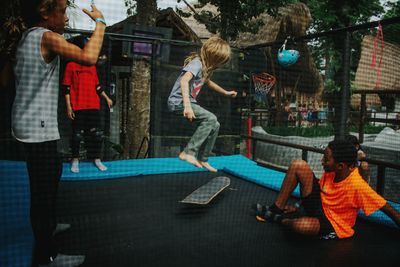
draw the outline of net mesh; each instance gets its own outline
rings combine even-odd
[[[237,216],[224,204],[246,212],[251,204],[268,199],[272,201],[276,193],[229,174],[233,186],[229,186],[204,209],[178,203],[186,196],[219,174],[195,167],[177,158],[188,144],[197,128],[197,122],[188,122],[181,111],[171,112],[168,108],[168,99],[183,70],[185,59],[199,48],[210,34],[190,17],[181,17],[172,9],[157,11],[157,27],[137,26],[136,16],[113,22],[109,12],[117,5],[109,4],[107,19],[108,27],[96,67],[99,84],[113,104],[101,95],[97,116],[88,116],[83,132],[74,128],[77,118],[71,119],[63,87],[51,86],[55,97],[46,94],[28,108],[30,121],[26,124],[26,134],[40,133],[49,126],[35,110],[47,110],[46,103],[58,104],[50,116],[57,125],[60,138],[50,152],[37,152],[33,155],[40,177],[48,179],[54,172],[55,148],[62,158],[64,165],[56,203],[57,222],[72,224],[71,231],[61,234],[56,240],[64,252],[88,253],[86,266],[158,266],[167,262],[175,265],[240,266],[254,266],[267,261],[272,265],[291,265],[280,262],[282,257],[270,257],[272,253],[261,253],[238,246],[252,240],[274,240],[273,244],[287,244],[272,232],[261,239],[241,229],[247,216]],[[321,162],[322,154],[315,152],[315,148],[323,148],[340,133],[347,132],[359,138],[369,166],[370,185],[390,201],[400,204],[400,71],[400,20],[382,23],[384,38],[376,26],[357,27],[335,31],[321,32],[323,24],[309,20],[316,15],[301,6],[296,9],[294,4],[280,11],[286,15],[276,19],[266,14],[259,17],[265,22],[258,33],[241,33],[237,40],[231,39],[231,59],[212,73],[211,80],[227,91],[237,91],[236,97],[228,97],[211,89],[208,82],[195,94],[198,105],[213,114],[212,120],[217,119],[218,132],[209,162],[224,173],[235,168],[247,174],[263,165],[286,171],[294,160],[305,158],[317,177],[324,172]],[[14,80],[3,86],[4,75],[0,76],[0,266],[31,266],[33,236],[30,215],[31,196],[24,145],[13,137],[11,117],[16,93]],[[78,35],[89,36],[97,24],[78,7],[69,20],[70,31],[64,36],[69,40]],[[395,235],[383,230],[380,236],[383,246],[377,247],[385,256],[384,267],[397,259]],[[299,51],[300,56],[294,65],[286,66],[279,65],[278,52],[287,35],[294,36],[286,45],[286,49]],[[221,253],[209,253],[222,242],[209,242],[214,237],[227,239],[225,251],[237,251],[233,257],[220,257]],[[6,39],[0,31],[0,73],[7,63],[1,49]],[[38,85],[44,78],[31,69],[28,80]],[[62,57],[60,63],[60,84],[64,80],[67,61]],[[80,173],[73,173],[71,168],[74,156],[79,156]],[[99,170],[92,162],[100,157],[108,171]],[[245,165],[238,164],[245,158],[230,155],[249,156],[253,161]],[[158,217],[162,224],[146,223],[147,218]],[[87,22],[88,29],[79,32],[81,21]],[[342,88],[349,88],[350,97],[341,95]],[[204,228],[214,236],[205,238],[201,233]],[[317,256],[311,265],[324,265]],[[152,173],[159,171],[163,174],[145,175],[146,170]],[[334,254],[327,246],[322,253]],[[230,235],[239,229],[244,235]],[[297,147],[312,147],[308,152]],[[33,55],[36,50],[30,49],[26,54]],[[289,250],[275,246],[278,252]],[[372,257],[360,257],[367,263]],[[310,265],[309,259],[304,259],[304,265]],[[350,37],[343,33],[351,29]],[[9,11],[3,7],[2,16]],[[364,224],[362,234],[368,233]],[[228,222],[221,229],[221,221]],[[29,91],[38,92],[33,86]],[[38,196],[44,200],[45,193]],[[93,96],[98,100],[96,91]]]

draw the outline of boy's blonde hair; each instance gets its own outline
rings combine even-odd
[[[217,68],[228,62],[231,56],[231,51],[230,47],[228,43],[222,39],[218,37],[211,37],[203,44],[200,50],[200,53],[193,53],[186,58],[184,64],[186,65],[192,60],[196,57],[199,57],[202,63],[202,75],[204,80],[208,80],[211,76],[213,71]]]

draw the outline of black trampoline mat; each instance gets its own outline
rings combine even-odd
[[[276,196],[276,192],[222,172],[214,173],[199,172],[161,175],[142,176],[118,179],[72,182],[62,182],[60,186],[57,212],[59,222],[72,224],[72,228],[58,236],[61,252],[69,254],[86,254],[86,260],[83,266],[133,266],[158,267],[162,266],[185,267],[243,266],[247,267],[260,266],[398,266],[400,237],[399,231],[364,221],[358,220],[356,227],[356,236],[350,239],[324,241],[297,235],[279,224],[258,222],[251,214],[251,204],[258,202],[271,203]],[[223,175],[231,178],[231,184],[207,206],[196,206],[184,204],[179,201],[212,178]]]

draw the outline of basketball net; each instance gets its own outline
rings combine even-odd
[[[265,72],[261,73],[252,75],[255,91],[256,99],[263,100],[265,100],[269,92],[274,85],[276,81],[275,77]]]

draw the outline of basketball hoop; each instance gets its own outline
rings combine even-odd
[[[256,97],[260,99],[260,100],[264,100],[275,83],[277,79],[273,76],[265,72],[261,73],[252,75],[253,83],[254,83],[255,93]]]

